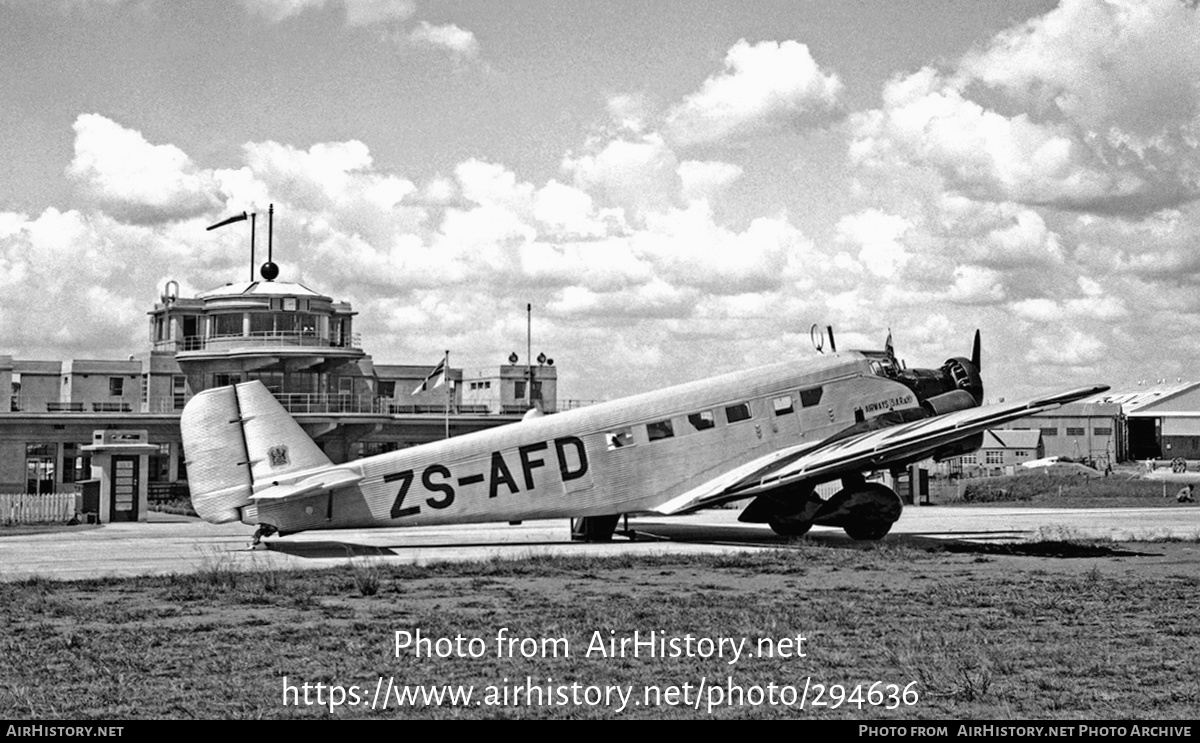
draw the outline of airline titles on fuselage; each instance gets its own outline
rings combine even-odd
[[[869,403],[863,407],[864,413],[870,413],[878,411],[888,411],[898,407],[910,404],[914,400],[911,394],[900,395],[883,401]]]

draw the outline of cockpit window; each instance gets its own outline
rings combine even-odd
[[[773,408],[776,416],[782,416],[793,412],[794,408],[793,398],[788,394],[788,396],[778,397],[773,400]]]

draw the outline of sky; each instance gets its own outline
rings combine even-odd
[[[532,305],[532,346],[559,366],[559,398],[606,399],[777,360],[813,356],[810,326],[834,326],[839,348],[881,349],[889,331],[908,366],[931,366],[970,352],[972,333],[981,329],[986,396],[1007,399],[1078,386],[1200,379],[1200,13],[1183,0],[1014,0],[1002,3],[688,0],[562,2],[553,0],[0,0],[0,352],[21,359],[119,358],[148,352],[147,314],[170,279],[187,295],[250,277],[248,226],[203,229],[230,215],[275,207],[274,254],[281,276],[353,305],[363,348],[379,363],[434,364],[448,348],[453,366],[493,366],[526,349],[526,305]]]

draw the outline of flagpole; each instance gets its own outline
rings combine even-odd
[[[527,303],[527,394],[527,410],[533,407],[532,402],[532,390],[533,378],[531,352],[531,303]]]
[[[449,439],[449,419],[452,391],[451,386],[452,382],[449,373],[449,350],[447,349],[444,354],[443,367],[443,373],[447,390],[445,414],[445,438]]]

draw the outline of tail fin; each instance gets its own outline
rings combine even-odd
[[[241,508],[250,504],[253,492],[268,486],[281,475],[331,464],[330,460],[261,383],[253,382],[211,389],[197,394],[186,406],[181,417],[181,430],[187,462],[189,486],[193,507],[200,516],[213,523],[237,522],[241,517]]]

